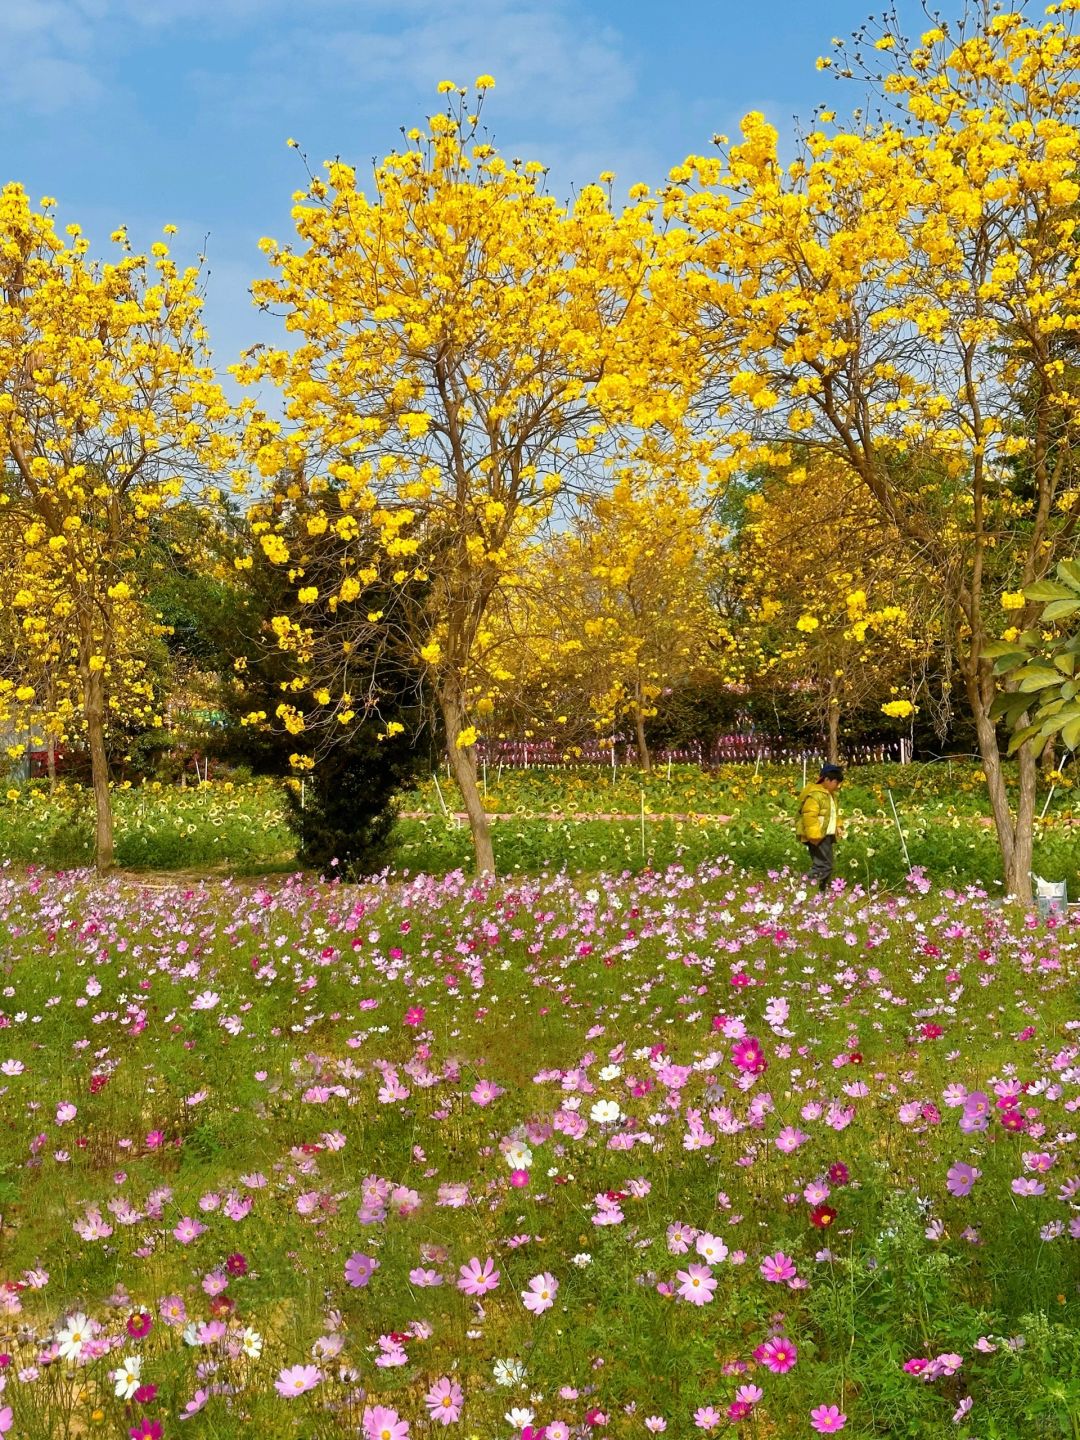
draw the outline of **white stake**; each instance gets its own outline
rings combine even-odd
[[[1040,816],[1040,821],[1044,820],[1056,789],[1056,781],[1051,787],[1044,806]]]
[[[887,786],[887,791],[893,816],[900,839],[901,845],[908,871],[910,874],[912,868],[904,834],[900,824],[892,793],[891,786]]]
[[[645,829],[645,791],[642,787],[640,797],[640,807],[641,845],[642,859],[645,859],[646,852]]]
[[[433,779],[444,818],[449,818],[448,814],[448,810],[442,793],[437,774],[433,772]]]

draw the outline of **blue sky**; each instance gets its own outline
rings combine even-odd
[[[763,110],[782,132],[823,99],[843,110],[859,103],[857,87],[839,85],[815,69],[815,58],[864,20],[874,0],[581,0],[472,0],[460,6],[441,0],[0,0],[0,52],[6,64],[0,107],[1,178],[22,181],[34,197],[57,196],[62,221],[79,220],[97,253],[108,251],[108,233],[123,221],[143,246],[168,222],[180,226],[182,247],[206,247],[210,267],[207,318],[220,367],[265,332],[250,306],[245,287],[263,268],[256,244],[262,235],[288,237],[290,194],[305,183],[299,158],[283,142],[293,135],[315,163],[337,154],[360,167],[394,147],[400,125],[416,124],[437,105],[437,81],[468,83],[485,71],[497,77],[484,114],[500,150],[549,163],[556,194],[612,168],[622,184],[657,181],[686,154],[707,149],[713,132],[734,130],[746,110]],[[927,23],[916,0],[900,0],[899,10],[915,33]]]

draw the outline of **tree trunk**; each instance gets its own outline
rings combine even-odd
[[[1038,770],[1036,761],[1029,744],[1024,744],[1017,753],[1019,776],[1019,791],[1014,832],[1014,846],[1011,870],[1005,875],[1009,892],[1028,902],[1032,899],[1032,868]]]
[[[95,857],[97,870],[102,873],[111,869],[114,863],[114,820],[111,799],[108,763],[104,738],[104,681],[102,672],[87,669],[83,673],[84,716],[87,728],[96,818],[95,833]]]
[[[994,686],[987,675],[987,685],[983,685],[977,669],[965,675],[966,690],[976,727],[977,739],[1002,860],[1003,875],[1008,893],[1028,903],[1032,896],[1030,870],[1033,841],[1034,791],[1034,763],[1028,746],[1022,747],[1028,752],[1026,762],[1021,762],[1021,802],[1015,820],[1009,805],[996,729],[989,715]],[[1026,795],[1025,788],[1030,783],[1030,796]],[[1030,767],[1030,774],[1024,768],[1024,764]]]
[[[642,771],[646,774],[652,774],[652,758],[647,742],[645,731],[645,723],[641,703],[637,700],[634,713],[637,754]]]
[[[47,735],[46,740],[47,771],[50,797],[55,796],[57,780],[56,757],[56,738],[54,733],[50,730]]]
[[[832,764],[839,764],[839,753],[840,705],[834,701],[830,701],[828,713],[828,761]]]
[[[463,800],[474,846],[476,869],[478,873],[495,873],[495,865],[489,817],[483,805],[478,784],[473,746],[459,747],[458,738],[464,728],[465,714],[464,705],[459,695],[451,692],[438,695],[445,726],[447,754],[451,770]]]

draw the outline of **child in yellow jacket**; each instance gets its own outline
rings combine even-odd
[[[835,847],[839,834],[839,811],[836,797],[845,776],[842,767],[832,764],[824,764],[817,782],[808,784],[799,795],[796,831],[797,837],[807,848],[812,861],[809,877],[824,892],[832,877]]]

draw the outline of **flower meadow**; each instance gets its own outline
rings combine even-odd
[[[577,1440],[656,1435],[1066,1437],[1080,1435],[1080,1020],[1076,927],[993,905],[980,891],[933,890],[917,872],[900,895],[844,887],[819,898],[786,873],[751,881],[713,863],[578,882],[561,873],[510,881],[418,877],[405,883],[143,886],[86,875],[0,872],[0,1282],[0,1433],[16,1436],[238,1436]]]

